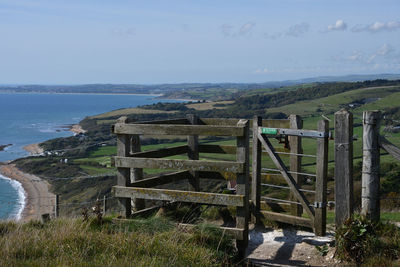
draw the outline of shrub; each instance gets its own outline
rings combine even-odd
[[[360,215],[355,215],[354,217],[349,219],[344,222],[343,226],[336,231],[336,235],[337,255],[340,259],[357,263],[371,262],[371,258],[383,258],[391,260],[397,259],[400,251],[400,230],[395,225],[387,223],[375,223]]]

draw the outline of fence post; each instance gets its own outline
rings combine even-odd
[[[352,216],[354,203],[353,200],[353,153],[353,114],[345,109],[343,109],[335,113],[335,138],[334,144],[335,166],[334,170],[335,188],[335,224],[337,229],[341,226],[344,221]]]
[[[380,183],[379,170],[380,172],[380,159],[379,136],[379,131],[381,115],[381,111],[363,111],[363,154],[362,177],[361,209],[361,213],[374,221],[379,221],[380,217],[380,201],[379,197]]]
[[[117,156],[128,157],[130,153],[131,145],[130,146],[131,139],[129,135],[125,134],[117,134]],[[131,173],[129,168],[123,168],[119,167],[117,170],[117,186],[124,186],[126,187],[131,185],[130,177]],[[132,212],[131,199],[129,198],[119,198],[119,202],[120,202],[123,208],[123,212],[127,219],[131,216]],[[127,123],[127,117],[120,117],[117,122],[120,123]]]
[[[315,222],[314,220],[315,234],[318,236],[324,236],[326,233],[326,212],[327,196],[326,192],[327,188],[327,177],[328,155],[328,142],[329,122],[326,120],[320,120],[318,123],[318,131],[326,133],[326,137],[317,139],[317,162],[316,181],[315,208]]]
[[[188,149],[188,158],[191,160],[199,160],[199,148],[198,135],[189,135],[188,137],[187,135]],[[200,191],[199,172],[197,171],[191,171],[192,178],[189,179],[189,185],[190,183],[189,190],[192,191]],[[192,114],[187,114],[187,116],[186,117],[190,124],[195,125],[199,124],[199,119],[196,115]]]
[[[131,151],[132,153],[141,152],[141,148],[140,135],[135,134],[130,136],[131,146]],[[135,182],[143,179],[143,169],[141,168],[132,168],[131,171],[131,182]],[[141,199],[136,198],[132,199],[132,207],[136,212],[145,208],[145,203],[144,199]]]
[[[237,151],[236,158],[237,162],[244,163],[244,169],[242,173],[237,173],[237,177],[236,194],[240,195],[244,195],[244,207],[237,207],[236,212],[236,228],[244,229],[243,234],[243,240],[237,240],[237,247],[239,254],[239,258],[244,258],[246,249],[248,244],[248,234],[249,212],[249,120],[240,120],[237,125],[240,126],[244,126],[244,136],[237,137]]]
[[[289,136],[288,139],[289,139],[290,153],[291,153],[290,158],[290,170],[295,173],[292,173],[292,176],[296,183],[300,189],[303,182],[303,177],[296,173],[301,172],[301,157],[294,154],[302,154],[302,146],[301,137],[297,136]],[[297,115],[289,115],[290,125],[290,129],[303,129],[303,123],[301,117]],[[301,216],[303,211],[302,206],[295,204],[291,204],[291,214],[295,216]],[[291,194],[291,200],[297,201],[292,192]]]
[[[57,193],[55,196],[55,208],[54,206],[55,210],[54,210],[55,212],[55,218],[58,218],[59,216],[59,196]]]
[[[260,208],[261,186],[261,143],[258,138],[258,127],[262,126],[262,118],[259,116],[253,116],[253,125],[252,132],[253,130],[252,145],[252,187],[251,191],[252,209],[252,219],[253,223],[258,224],[260,223]]]

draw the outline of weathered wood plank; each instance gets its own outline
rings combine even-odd
[[[187,138],[188,151],[187,155],[189,160],[199,160],[199,140],[198,135],[188,135]],[[191,178],[188,180],[189,184],[189,188],[187,188],[191,191],[200,191],[200,186],[199,175],[198,171],[191,171]],[[187,117],[187,119],[191,125],[198,125],[199,123],[199,119],[196,115],[192,114],[187,114],[186,119]],[[195,208],[197,207],[194,207],[195,212],[200,210]]]
[[[249,193],[250,189],[249,182],[249,120],[241,120],[238,122],[238,126],[244,127],[244,135],[237,137],[237,141],[236,160],[239,162],[243,162],[243,172],[237,172],[236,189],[236,194],[244,196],[244,206],[236,208],[236,227],[239,228],[244,229],[243,234],[243,240],[237,240],[237,246],[239,254],[239,257],[244,257],[248,243],[248,231],[250,215],[249,208]]]
[[[236,154],[236,146],[230,146],[214,145],[210,145],[200,144],[199,147],[199,152],[202,153],[210,153],[227,154]]]
[[[260,141],[264,147],[267,151],[270,157],[283,176],[290,187],[292,192],[293,192],[297,199],[302,205],[304,210],[306,211],[310,218],[314,219],[314,211],[310,205],[309,201],[307,199],[297,186],[293,178],[288,171],[288,170],[280,158],[275,154],[274,149],[272,145],[269,141],[268,138],[258,133],[258,137]]]
[[[244,171],[244,163],[238,162],[219,161],[193,160],[185,160],[163,159],[138,158],[124,157],[115,157],[114,159],[116,167],[127,168],[137,168],[170,169],[190,170],[195,171],[212,171],[233,172],[238,173]]]
[[[290,171],[294,172],[292,176],[296,183],[299,188],[301,188],[303,181],[303,177],[297,173],[301,172],[301,164],[302,158],[297,154],[302,154],[302,142],[301,137],[297,136],[288,136],[289,143],[291,156],[290,154]],[[296,115],[289,115],[290,125],[290,129],[303,129],[303,122],[300,116]],[[295,216],[301,216],[303,211],[302,206],[293,204],[291,206],[291,214]],[[291,200],[295,199],[295,196],[291,192]]]
[[[266,211],[261,211],[261,213],[264,217],[265,219],[295,225],[306,227],[313,228],[313,225],[312,220],[305,218],[289,215],[274,212]]]
[[[192,135],[215,136],[244,136],[244,128],[235,126],[225,126],[203,125],[168,125],[134,124],[116,123],[114,129],[114,133],[119,134],[133,134],[156,135]]]
[[[141,152],[141,148],[140,137],[139,135],[131,135],[131,153],[134,153]],[[135,182],[143,179],[143,169],[141,168],[132,168],[131,171],[131,182]],[[138,211],[145,208],[145,203],[143,199],[132,199],[132,208],[137,211]]]
[[[144,121],[132,122],[135,124],[175,124],[188,125],[189,123],[187,119],[185,118],[176,118],[178,119],[174,119],[158,120],[148,121]]]
[[[184,154],[188,152],[188,147],[187,145],[184,145],[180,146],[172,147],[168,148],[164,148],[156,150],[147,151],[141,152],[131,153],[130,156],[133,157],[152,158],[160,158],[172,156],[177,155]]]
[[[335,163],[335,223],[337,229],[342,225],[344,221],[352,216],[353,212],[353,134],[353,113],[343,109],[335,113],[335,139],[334,143]]]
[[[236,126],[239,120],[240,119],[232,118],[200,118],[199,120],[199,124],[206,125],[211,125],[228,126]]]
[[[120,156],[124,157],[129,155],[131,146],[130,142],[131,140],[129,135],[117,135],[117,155]],[[117,168],[117,185],[122,186],[129,186],[131,182],[130,177],[130,170],[129,168],[119,167],[121,168]],[[131,200],[130,198],[120,198],[119,201],[122,207],[124,216],[128,219],[132,211]],[[126,117],[123,117],[118,120],[121,123],[125,123],[127,119]]]
[[[232,236],[237,240],[243,240],[243,234],[244,230],[243,229],[227,227],[217,226],[223,232],[224,232]],[[183,228],[192,230],[193,229],[197,226],[193,224],[191,224],[179,223],[178,226]]]
[[[243,207],[245,204],[245,195],[235,195],[221,194],[200,192],[175,190],[159,189],[140,188],[134,187],[130,187],[114,186],[112,190],[115,197],[136,197],[145,199],[156,200],[168,201],[189,202],[203,204],[217,205],[236,206]]]
[[[252,141],[253,139],[252,150],[252,175],[251,198],[253,205],[253,209],[252,221],[256,224],[260,224],[260,219],[258,215],[261,208],[260,198],[261,194],[261,163],[262,147],[257,135],[258,128],[262,123],[262,118],[259,116],[254,116],[252,129],[253,135]]]
[[[399,148],[393,144],[383,136],[380,136],[379,143],[380,141],[380,146],[387,152],[396,159],[400,161],[400,148]]]
[[[362,178],[361,207],[361,213],[374,221],[380,221],[380,200],[379,196],[380,186],[380,179],[379,175],[380,169],[379,131],[381,116],[381,111],[363,111],[363,155]]]
[[[156,186],[174,182],[181,180],[187,179],[191,179],[191,175],[189,171],[178,171],[180,172],[176,172],[165,174],[159,175],[152,177],[140,180],[140,181],[133,182],[131,185],[133,187],[154,187]]]
[[[326,233],[326,217],[327,195],[326,193],[327,189],[327,180],[328,158],[328,137],[322,138],[317,139],[317,150],[316,181],[316,188],[315,201],[317,205],[315,209],[314,229],[317,236],[324,236]],[[320,120],[318,123],[318,131],[329,133],[329,122],[326,120]]]
[[[162,206],[163,205],[159,205],[155,206],[143,209],[140,210],[132,213],[130,218],[141,217],[146,217],[151,215],[158,211]]]

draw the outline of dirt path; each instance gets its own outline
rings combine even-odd
[[[8,164],[0,167],[0,172],[5,176],[18,181],[22,184],[26,194],[26,204],[21,217],[20,221],[24,222],[33,219],[41,219],[41,215],[45,213],[54,214],[55,197],[56,196],[49,191],[49,184],[45,181],[33,175],[25,173],[16,168],[14,164]]]
[[[247,251],[249,261],[256,266],[334,266],[338,264],[333,258],[334,248],[329,247],[329,245],[334,239],[332,234],[329,234],[325,237],[316,237],[313,233],[289,228],[276,230],[272,229],[263,229],[251,230],[249,244]],[[328,255],[323,256],[316,250],[316,246],[323,246],[328,245],[329,249]]]

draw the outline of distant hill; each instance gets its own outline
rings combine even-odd
[[[133,94],[160,94],[168,98],[214,99],[213,100],[224,98],[239,91],[246,90],[268,89],[272,92],[275,92],[277,88],[303,84],[327,82],[352,82],[381,79],[390,80],[400,79],[400,74],[373,74],[371,75],[357,75],[335,76],[324,76],[294,80],[278,81],[273,81],[261,83],[194,83],[139,85],[141,84],[93,84],[71,85],[20,85],[0,84],[0,92],[17,93],[90,93]]]

